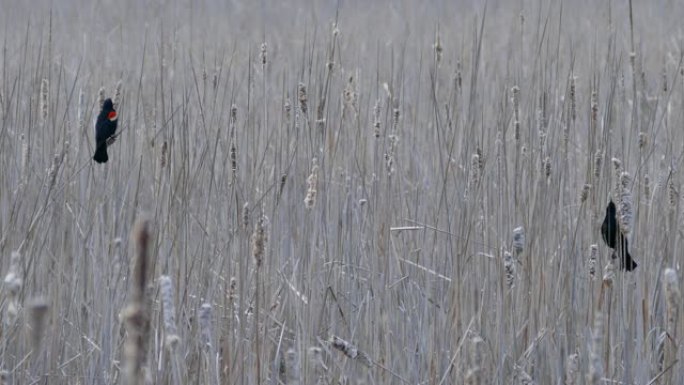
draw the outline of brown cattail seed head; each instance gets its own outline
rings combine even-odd
[[[252,236],[252,255],[255,261],[257,268],[261,267],[265,253],[266,248],[268,240],[268,218],[262,214],[256,222],[254,232]]]
[[[598,254],[598,245],[596,244],[591,244],[589,250],[589,255],[587,265],[590,278],[590,279],[594,280],[595,278],[596,270],[596,266]]]
[[[12,252],[10,259],[10,266],[8,271],[4,279],[4,283],[5,287],[12,296],[17,296],[22,288],[23,282],[23,273],[21,253],[14,251],[16,252]]]
[[[265,66],[267,62],[267,43],[265,42],[263,42],[260,47],[260,58],[262,66]]]
[[[630,174],[626,172],[622,172],[620,175],[620,187],[618,199],[617,216],[618,221],[621,231],[627,236],[630,234],[632,226],[633,216],[633,209],[631,189],[631,178]]]
[[[647,134],[643,132],[639,132],[638,137],[638,141],[639,149],[642,151],[644,151],[646,146],[648,145],[648,136]]]
[[[525,231],[523,227],[519,226],[513,230],[513,250],[516,256],[520,256],[523,253],[526,239],[525,235]]]
[[[308,111],[308,99],[306,85],[303,83],[299,83],[298,88],[298,97],[300,109],[303,115],[306,115]]]
[[[520,102],[520,88],[516,85],[511,89],[514,118],[514,139],[519,142],[520,138],[520,118],[519,114],[520,112],[519,108]]]
[[[98,92],[98,105],[101,110],[105,100],[105,88],[103,87],[101,87]]]
[[[680,196],[678,184],[675,179],[675,174],[671,172],[669,177],[667,186],[668,194],[668,200],[669,206],[671,210],[675,210],[679,201]]]
[[[667,268],[664,272],[665,293],[668,316],[668,324],[675,325],[677,321],[676,319],[679,308],[681,295],[679,287],[677,272],[671,268]]]
[[[31,300],[28,306],[29,314],[29,322],[31,329],[32,342],[34,351],[38,351],[40,344],[40,342],[45,332],[45,323],[49,308],[47,301],[44,298],[40,297]]]
[[[543,161],[543,168],[544,174],[547,179],[550,178],[552,169],[551,161],[550,157],[547,156]]]
[[[179,338],[177,334],[177,330],[175,318],[175,306],[173,290],[173,285],[170,277],[165,275],[160,277],[159,281],[163,308],[163,319],[166,338],[166,345],[171,348],[175,347],[179,341]]]
[[[205,303],[200,306],[199,312],[199,322],[201,337],[202,347],[209,349],[213,346],[212,339],[212,308],[211,304]]]
[[[369,356],[365,353],[352,344],[336,336],[331,336],[330,342],[335,349],[342,352],[346,356],[351,359],[357,360],[364,365],[368,367],[372,367],[372,362]]]
[[[516,272],[516,263],[511,253],[505,250],[503,258],[505,274],[506,283],[509,289],[513,288],[515,284]]]
[[[315,206],[317,194],[318,174],[318,169],[319,169],[316,158],[312,158],[312,167],[311,174],[307,178],[307,193],[304,201],[306,208],[311,209]]]
[[[40,92],[40,96],[41,124],[44,125],[46,124],[48,116],[49,104],[49,81],[46,79],[42,79],[41,84]]]
[[[591,184],[584,184],[580,193],[580,202],[584,202],[587,200],[589,193],[591,189]]]
[[[122,79],[118,80],[115,86],[115,89],[112,101],[115,108],[118,108],[121,100],[122,80],[120,80]]]

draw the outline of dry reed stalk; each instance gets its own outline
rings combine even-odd
[[[576,353],[568,356],[566,360],[565,374],[565,378],[564,385],[575,385],[577,380],[577,375],[579,371],[579,355]]]
[[[591,345],[589,351],[589,361],[588,370],[586,378],[586,383],[589,385],[599,385],[603,377],[604,369],[601,360],[601,354],[603,335],[603,316],[601,311],[599,310],[595,315],[593,331],[592,332]]]
[[[124,371],[126,384],[140,385],[145,383],[145,375],[146,351],[149,327],[148,311],[145,306],[144,298],[148,272],[150,265],[148,250],[151,235],[148,221],[140,218],[135,224],[132,236],[135,246],[135,252],[130,291],[130,301],[122,313],[128,335],[124,347],[124,356],[125,364]]]

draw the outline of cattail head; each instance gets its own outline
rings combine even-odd
[[[650,178],[648,174],[644,174],[644,195],[647,202],[651,201],[652,188]]]
[[[517,85],[511,88],[513,110],[514,118],[514,139],[519,142],[520,139],[520,108],[519,110],[520,104],[520,89]]]
[[[597,150],[594,155],[593,164],[593,172],[594,178],[598,179],[600,177],[602,164],[603,164],[603,152],[601,149],[597,149]]]
[[[105,100],[105,88],[103,87],[101,87],[98,92],[98,105],[101,110]]]
[[[307,178],[307,193],[304,201],[307,209],[311,209],[315,206],[316,202],[317,193],[318,175],[318,169],[319,169],[316,158],[312,158],[312,167],[311,174]]]
[[[355,346],[351,343],[343,339],[333,335],[330,340],[332,347],[341,352],[350,359],[357,360],[364,365],[368,367],[372,367],[372,361],[368,355],[364,352],[360,350]]]
[[[456,90],[460,90],[462,87],[462,65],[460,60],[457,60],[456,65],[456,72],[454,76],[454,81]]]
[[[439,62],[440,64],[443,51],[443,48],[440,41],[439,26],[436,31],[435,37],[435,41],[433,45],[433,47],[435,54],[435,59],[438,64]]]
[[[308,99],[306,85],[303,83],[299,83],[298,87],[298,91],[299,109],[304,116],[308,113]]]
[[[160,161],[160,165],[162,169],[166,167],[168,160],[168,143],[167,141],[163,141],[161,149]]]
[[[213,345],[212,338],[212,308],[211,304],[205,303],[200,306],[198,318],[200,329],[202,346],[207,349],[211,349]]]
[[[316,372],[327,372],[328,368],[325,363],[324,356],[324,352],[320,347],[313,346],[308,349],[308,358],[311,364]]]
[[[159,280],[161,296],[163,308],[163,320],[166,338],[165,339],[166,345],[171,348],[175,348],[179,341],[176,324],[175,315],[175,306],[173,289],[173,285],[170,276],[162,275]]]
[[[544,158],[543,163],[543,172],[546,179],[549,179],[551,175],[552,169],[551,160],[548,156]]]
[[[595,89],[591,94],[591,100],[590,98],[591,108],[591,124],[590,126],[592,130],[596,129],[597,128],[598,118],[598,95]]]
[[[643,152],[648,144],[648,135],[644,132],[639,132],[638,137],[638,141],[639,149]]]
[[[265,42],[263,42],[260,47],[260,59],[262,66],[265,66],[267,62],[267,43]]]
[[[6,289],[7,289],[11,296],[17,296],[22,288],[23,282],[23,271],[21,254],[18,251],[12,252],[10,259],[10,266],[8,271],[4,279],[4,285]]]
[[[520,256],[523,253],[525,245],[525,240],[526,240],[524,227],[520,226],[513,229],[513,250],[516,256]]]
[[[611,287],[615,279],[617,267],[617,260],[618,260],[617,256],[614,252],[609,261],[604,268],[603,275],[603,285],[606,287]]]
[[[596,244],[591,244],[589,250],[589,255],[587,263],[588,270],[590,279],[593,280],[595,279],[596,271],[596,266],[598,254],[598,245]]]
[[[255,261],[257,268],[261,267],[265,253],[268,240],[268,219],[263,213],[259,218],[255,224],[254,232],[252,235],[252,255]]]
[[[283,107],[285,113],[286,119],[287,120],[289,121],[291,117],[291,111],[292,107],[289,95],[288,93],[284,102]]]
[[[587,184],[585,183],[582,188],[581,192],[580,193],[580,202],[582,202],[582,203],[586,201],[589,195],[589,193],[591,189],[591,184]]]
[[[678,314],[681,298],[677,274],[675,270],[671,268],[666,268],[663,275],[665,286],[665,296],[667,308],[667,318],[668,328],[671,327],[673,328],[667,332],[674,333],[676,327]]]
[[[299,384],[300,378],[300,363],[298,351],[290,347],[285,353],[283,359],[283,367],[284,381],[285,385],[292,385]]]
[[[572,74],[571,73],[570,80],[570,112],[571,118],[573,122],[576,120],[576,77]]]
[[[577,376],[579,369],[579,355],[576,353],[568,356],[566,360],[565,375],[565,385],[575,385],[576,383]]]
[[[480,178],[480,156],[476,153],[471,156],[470,168],[470,172],[468,184],[472,187],[478,186]]]
[[[515,284],[516,274],[516,262],[513,257],[511,253],[507,251],[504,252],[503,260],[505,273],[505,277],[506,283],[509,289],[513,288]]]
[[[675,174],[670,171],[670,176],[668,180],[667,186],[668,194],[668,200],[669,206],[671,210],[675,210],[678,204],[680,197],[678,184],[675,178]]]
[[[42,296],[31,300],[28,306],[29,314],[29,323],[31,330],[31,334],[32,344],[34,351],[38,351],[42,338],[45,333],[46,324],[45,323],[49,308],[47,301]]]
[[[122,82],[121,78],[120,80],[118,80],[115,86],[114,94],[112,98],[112,101],[115,109],[119,108],[119,105],[121,101]]]
[[[242,208],[242,225],[245,230],[248,230],[250,227],[250,211],[249,202],[245,202]]]
[[[42,79],[41,83],[40,94],[40,98],[41,124],[44,126],[47,122],[49,106],[49,83],[48,79]]]
[[[627,236],[630,234],[633,220],[633,210],[631,188],[631,176],[626,172],[622,172],[620,175],[620,186],[617,213],[617,218],[621,231]]]
[[[471,365],[467,371],[465,377],[465,383],[469,385],[480,385],[482,382],[482,368],[484,356],[484,340],[480,336],[476,336],[471,339],[469,349],[469,353]]]

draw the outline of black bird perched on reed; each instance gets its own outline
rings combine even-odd
[[[616,207],[611,199],[606,209],[606,215],[601,227],[602,236],[607,245],[614,250],[612,258],[620,258],[620,268],[628,271],[632,271],[637,267],[637,263],[632,258],[628,250],[628,241],[619,226],[617,219]]]
[[[117,127],[117,120],[118,116],[113,106],[113,103],[111,99],[106,99],[102,105],[102,109],[97,118],[95,127],[96,135],[96,150],[93,159],[98,163],[106,163],[108,160],[107,146],[113,141],[115,132]]]

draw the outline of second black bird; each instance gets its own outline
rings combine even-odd
[[[606,215],[601,228],[602,237],[608,246],[609,247],[615,250],[613,258],[620,258],[620,267],[625,270],[630,271],[634,270],[637,266],[637,264],[632,258],[628,250],[628,241],[619,226],[617,219],[616,205],[610,200],[606,209]]]
[[[95,129],[96,133],[96,147],[93,159],[98,163],[106,163],[108,160],[108,155],[107,151],[108,141],[115,133],[117,126],[117,113],[113,107],[113,103],[111,99],[106,99],[103,104],[102,109],[97,118]]]

